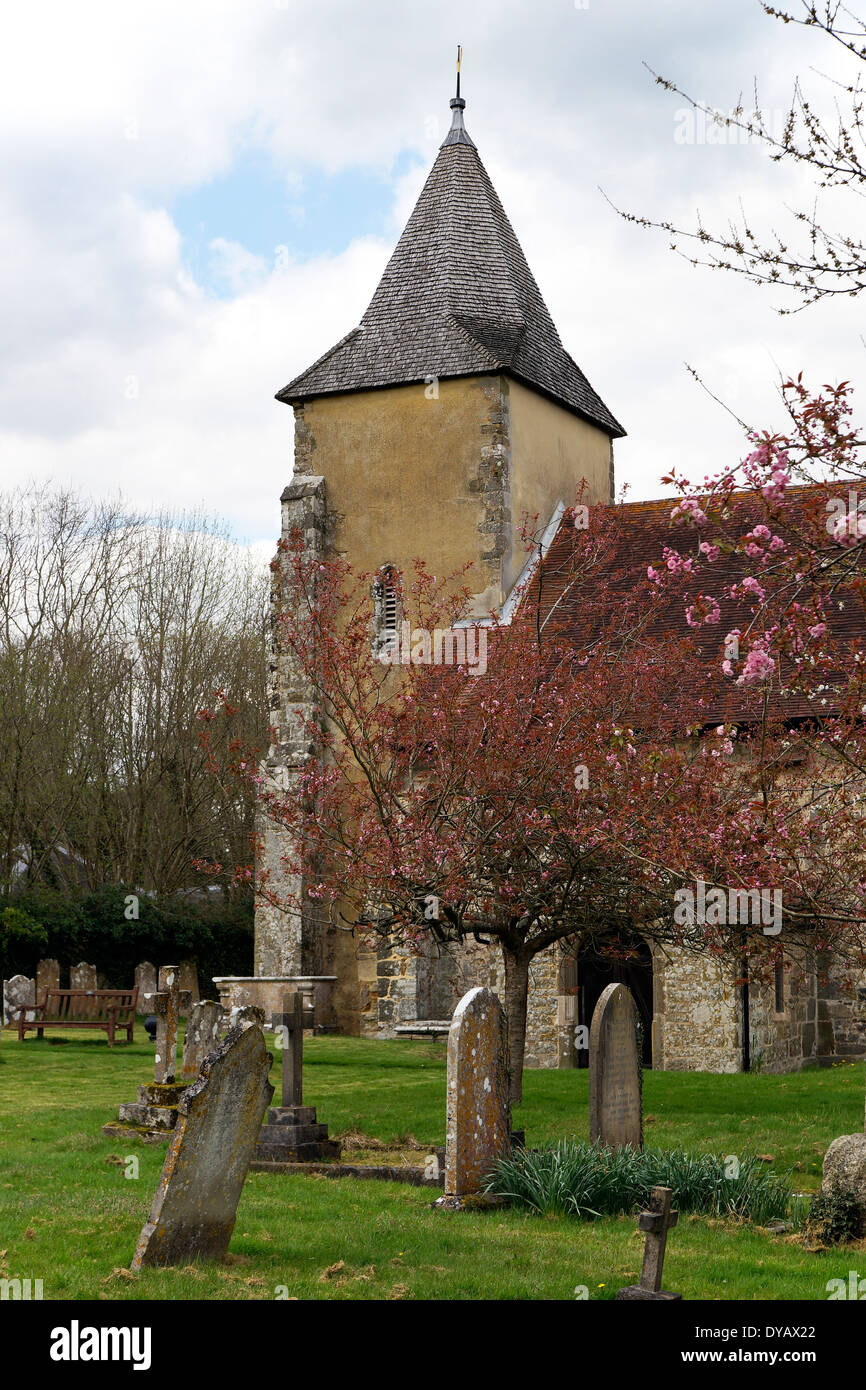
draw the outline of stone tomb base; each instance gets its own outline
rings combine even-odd
[[[181,1083],[146,1083],[138,1086],[138,1101],[120,1104],[118,1122],[103,1126],[103,1133],[110,1137],[141,1137],[153,1140],[168,1140],[177,1123],[179,1099],[193,1082],[189,1080]]]
[[[260,1163],[301,1163],[341,1158],[342,1148],[340,1141],[328,1139],[328,1125],[316,1122],[316,1107],[300,1106],[270,1108],[267,1113],[267,1123],[261,1128],[253,1157],[253,1169]]]

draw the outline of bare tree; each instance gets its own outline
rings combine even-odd
[[[216,521],[201,515],[138,517],[119,504],[91,503],[70,492],[32,487],[0,498],[0,682],[0,891],[8,891],[14,880],[50,877],[68,888],[120,883],[167,894],[200,882],[193,860],[243,858],[252,826],[251,809],[240,788],[225,791],[209,773],[197,736],[197,713],[219,690],[240,706],[245,735],[253,744],[265,735],[265,621],[268,578]]]
[[[760,1],[764,13],[782,23],[813,29],[850,57],[852,70],[850,80],[825,79],[837,88],[834,118],[830,122],[817,111],[797,80],[783,121],[777,123],[762,106],[755,82],[753,109],[747,110],[741,96],[734,108],[725,114],[692,97],[675,82],[649,69],[659,86],[680,96],[708,122],[739,131],[742,138],[763,143],[772,162],[805,167],[814,178],[816,189],[845,191],[861,200],[866,194],[866,167],[864,163],[863,82],[856,65],[866,63],[866,23],[839,0],[827,0],[821,5],[801,0],[801,12],[790,12]],[[858,295],[866,286],[866,247],[860,230],[863,204],[855,204],[850,229],[822,224],[817,197],[810,206],[788,207],[789,230],[764,237],[755,231],[744,208],[725,230],[706,227],[698,214],[698,225],[691,230],[616,209],[628,221],[670,234],[673,248],[694,264],[738,273],[761,285],[776,285],[793,291],[800,301],[796,309],[780,307],[779,313],[790,313],[833,295]]]

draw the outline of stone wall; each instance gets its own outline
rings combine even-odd
[[[811,962],[796,964],[790,960],[783,960],[782,1000],[777,1002],[775,984],[751,982],[749,991],[750,1069],[778,1073],[798,1070],[804,1061],[816,1056],[819,1049],[826,1047],[832,1052],[832,1028],[828,1030],[825,1010],[817,996],[816,977]]]
[[[530,985],[528,999],[526,1037],[524,1064],[526,1068],[555,1068],[558,1063],[559,1050],[558,995],[558,961],[555,948],[551,948],[534,957],[530,967]]]
[[[291,861],[296,851],[289,834],[265,815],[258,816],[259,852],[256,865],[259,884],[265,881],[281,900],[297,899],[297,905],[273,905],[257,897],[255,919],[255,974],[265,976],[312,974],[324,971],[319,923],[306,921],[300,907],[303,889],[300,875],[292,870]],[[303,723],[315,712],[310,693],[279,639],[278,618],[283,608],[282,580],[286,559],[274,573],[271,597],[271,654],[269,664],[269,714],[274,738],[262,768],[272,788],[280,792],[290,792],[312,748]],[[325,485],[322,477],[309,476],[296,479],[282,494],[282,538],[287,541],[294,527],[301,528],[308,554],[322,554],[325,543],[326,514]]]
[[[664,951],[653,949],[654,1013],[653,1024],[653,1069],[692,1071],[735,1072],[742,1068],[742,1012],[740,994],[733,967],[708,956],[669,946]]]
[[[866,972],[846,967],[841,961],[823,962],[819,968],[817,986],[819,1019],[832,1029],[835,1054],[841,1057],[861,1057],[866,1055]],[[820,1055],[825,1048],[820,1033],[815,1049]]]

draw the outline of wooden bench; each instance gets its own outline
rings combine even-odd
[[[132,1042],[138,994],[137,987],[132,989],[86,991],[49,989],[40,1003],[19,1006],[16,1011],[18,1018],[18,1039],[23,1042],[26,1031],[35,1030],[41,1039],[45,1027],[77,1028],[96,1028],[107,1032],[109,1045],[113,1047],[116,1030],[126,1028],[127,1042]]]

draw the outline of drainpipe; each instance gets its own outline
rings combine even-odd
[[[749,972],[748,959],[744,957],[742,963],[742,974],[743,982],[741,987],[742,995],[742,1014],[743,1026],[742,1049],[742,1070],[747,1074],[750,1070],[750,1014],[749,991]]]

